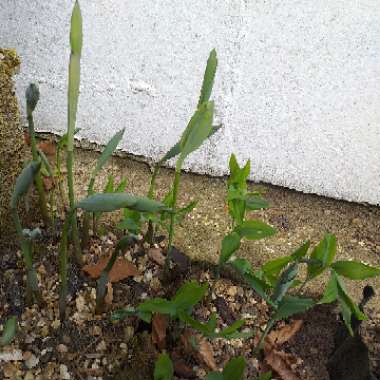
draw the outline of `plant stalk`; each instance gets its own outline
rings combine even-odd
[[[93,214],[89,212],[85,212],[84,215],[83,223],[82,236],[82,249],[86,249],[88,247],[90,239],[89,231],[90,227],[90,222],[93,215]],[[92,176],[89,183],[87,194],[89,196],[93,194],[93,189],[95,181],[95,178]]]
[[[169,236],[168,243],[167,254],[165,264],[166,269],[169,269],[169,264],[171,259],[172,253],[172,247],[174,236],[174,226],[175,220],[176,204],[178,191],[180,182],[181,168],[179,165],[176,165],[174,182],[173,185],[173,195],[171,204],[172,212],[170,216]]]

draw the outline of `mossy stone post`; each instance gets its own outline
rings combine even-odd
[[[15,230],[10,211],[10,200],[16,178],[22,169],[24,157],[24,147],[23,130],[21,125],[18,104],[14,89],[13,77],[16,73],[20,64],[19,58],[14,50],[0,48],[0,249],[15,244]]]

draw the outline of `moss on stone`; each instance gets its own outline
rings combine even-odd
[[[23,161],[24,154],[23,131],[21,125],[18,104],[14,89],[13,76],[16,74],[20,64],[20,60],[16,52],[11,49],[4,49],[0,48],[0,247],[8,246],[12,243],[15,231],[14,230],[9,208],[10,199],[16,178],[21,170]]]

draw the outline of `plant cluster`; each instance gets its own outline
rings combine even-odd
[[[168,236],[165,268],[169,271],[175,233],[175,225],[195,207],[195,201],[181,208],[176,205],[180,186],[181,172],[184,161],[220,128],[213,125],[214,102],[210,100],[217,66],[217,57],[214,49],[209,55],[197,106],[180,139],[154,167],[147,196],[136,196],[125,192],[127,182],[123,179],[117,186],[113,176],[109,176],[105,190],[96,193],[95,184],[97,176],[116,149],[124,134],[124,129],[116,133],[105,147],[91,173],[86,199],[76,200],[74,192],[74,136],[77,132],[76,123],[80,78],[80,65],[82,45],[82,19],[78,1],[76,1],[71,18],[70,45],[71,49],[68,80],[68,118],[67,133],[59,140],[54,171],[42,151],[37,148],[34,129],[33,114],[39,99],[39,92],[36,85],[31,84],[26,91],[27,113],[31,140],[32,160],[23,170],[17,180],[11,202],[12,211],[27,275],[26,284],[26,297],[29,303],[41,301],[37,277],[33,264],[33,241],[39,233],[39,229],[31,230],[23,229],[17,211],[18,203],[34,182],[37,191],[40,211],[45,226],[52,226],[57,215],[49,214],[42,178],[44,173],[57,182],[58,198],[65,215],[59,246],[59,303],[61,319],[65,319],[69,260],[74,258],[80,265],[82,261],[81,251],[89,246],[91,226],[95,234],[100,214],[121,210],[123,216],[117,227],[125,232],[124,236],[117,244],[97,283],[96,310],[102,312],[110,271],[119,254],[136,243],[140,234],[144,236],[144,241],[154,244],[158,228],[166,229]],[[380,275],[380,269],[360,262],[335,260],[337,245],[335,235],[327,234],[312,250],[309,240],[289,255],[266,262],[261,268],[254,269],[248,261],[237,256],[242,241],[268,238],[276,233],[274,228],[262,221],[248,217],[248,213],[268,207],[268,203],[264,200],[259,192],[249,192],[247,183],[250,172],[250,161],[241,167],[233,153],[229,160],[230,175],[227,182],[227,203],[231,221],[230,232],[222,239],[219,261],[219,274],[227,266],[239,273],[242,278],[272,309],[271,317],[256,346],[259,352],[265,338],[276,322],[305,311],[317,304],[338,302],[346,327],[352,333],[351,316],[361,320],[366,317],[346,292],[343,279],[361,280]],[[192,281],[183,284],[172,299],[155,298],[147,300],[134,308],[119,311],[111,317],[116,321],[133,314],[149,324],[154,314],[162,314],[180,322],[184,326],[189,326],[207,338],[248,338],[254,335],[253,331],[241,331],[245,320],[239,320],[220,331],[216,329],[218,315],[212,314],[208,322],[199,322],[192,314],[193,307],[205,296],[207,285]],[[156,199],[155,194],[156,179],[161,165],[171,159],[176,159],[173,183],[168,193],[162,201]],[[222,372],[208,373],[207,380],[239,380],[243,376],[245,365],[243,357],[230,359]],[[323,296],[319,301],[303,296],[304,286],[327,270],[331,274]],[[173,366],[167,353],[162,353],[158,358],[154,374],[155,380],[167,380],[173,377]],[[17,320],[13,317],[6,323],[1,343],[8,344],[16,332]],[[63,187],[61,154],[63,150],[66,156],[68,205]],[[306,265],[306,276],[302,277],[299,269]],[[77,213],[78,209],[83,211],[82,224]],[[270,379],[271,374],[264,374],[260,379]]]

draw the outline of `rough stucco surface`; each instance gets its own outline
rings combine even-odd
[[[84,42],[82,80],[78,120],[80,137],[103,144],[120,128],[127,127],[121,148],[131,153],[157,159],[178,139],[195,106],[208,53],[213,46],[217,49],[219,60],[214,96],[217,107],[217,118],[225,127],[187,161],[187,167],[193,171],[215,175],[226,174],[229,154],[234,151],[241,160],[252,159],[252,179],[338,198],[380,204],[380,6],[378,0],[286,1],[194,0],[190,2],[101,0],[81,0],[84,20]],[[71,1],[52,2],[3,0],[0,4],[0,45],[17,48],[23,63],[17,84],[19,97],[23,95],[26,84],[33,80],[39,83],[42,95],[36,115],[39,129],[61,133],[66,129],[66,83],[68,56],[68,36]]]

